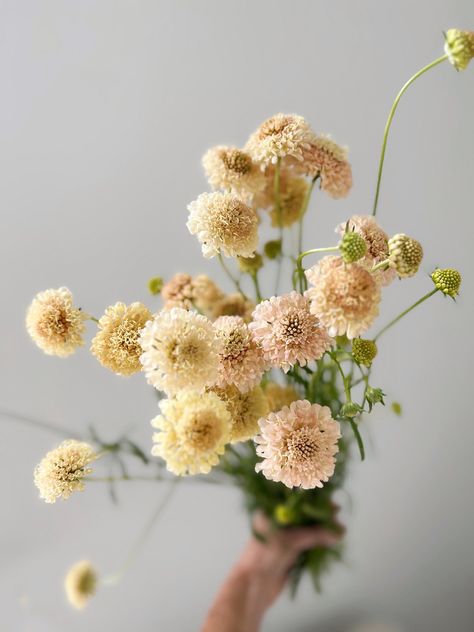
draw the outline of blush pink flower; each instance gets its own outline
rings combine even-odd
[[[222,388],[228,385],[235,385],[240,392],[245,392],[259,383],[266,368],[266,363],[261,349],[254,340],[245,321],[240,316],[221,316],[214,323],[218,338],[223,342],[219,356],[219,373],[216,385]]]
[[[310,312],[309,301],[303,296],[294,291],[288,294],[277,297],[273,297],[259,304],[253,312],[253,321],[248,325],[255,340],[262,347],[265,359],[271,366],[281,368],[286,372],[297,362],[302,366],[313,360],[321,358],[324,353],[331,348],[333,342],[326,330],[321,324],[316,316]]]
[[[359,336],[369,328],[379,313],[379,307],[381,296],[380,285],[371,273],[357,263],[345,264],[341,257],[327,256],[305,272],[307,279],[313,286],[306,291],[305,296],[309,299],[311,311],[327,329],[331,336],[342,335],[346,334],[349,340]]]
[[[338,441],[341,436],[339,423],[333,419],[329,408],[314,404],[306,400],[299,400],[275,413],[271,413],[265,418],[259,420],[260,434],[255,438],[257,455],[264,459],[256,465],[256,472],[262,472],[267,479],[285,484],[289,488],[298,487],[309,489],[320,487],[333,475],[336,461],[335,456],[338,452]]]

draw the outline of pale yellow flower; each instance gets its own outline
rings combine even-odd
[[[270,413],[266,418],[259,420],[260,434],[255,438],[257,455],[264,459],[256,465],[256,471],[261,472],[269,480],[281,482],[289,488],[298,487],[309,489],[322,486],[334,473],[339,438],[341,437],[339,423],[332,418],[330,409],[304,400],[299,400],[275,413]]]
[[[141,370],[140,357],[142,351],[139,340],[140,332],[152,315],[148,308],[141,303],[135,302],[128,306],[119,302],[107,308],[104,314],[100,319],[98,325],[99,330],[92,341],[91,348],[92,353],[104,367],[108,368],[118,375],[129,376]]]
[[[164,391],[171,396],[182,390],[201,390],[215,383],[218,375],[218,366],[221,343],[211,322],[204,316],[179,308],[173,308],[169,310],[163,310],[147,323],[141,334],[140,343],[143,350],[140,360],[144,368],[148,382],[156,388]]]
[[[294,401],[299,400],[299,395],[293,386],[289,385],[283,386],[275,382],[270,382],[266,384],[264,391],[267,399],[270,412],[276,412],[282,409],[283,407],[288,406]]]
[[[234,293],[223,296],[220,300],[215,302],[210,311],[210,317],[216,319],[221,316],[241,316],[246,323],[251,322],[253,310],[255,309],[255,303],[249,299],[244,297],[239,293]]]
[[[204,156],[202,161],[206,176],[211,186],[215,189],[222,189],[230,191],[245,198],[250,198],[264,186],[264,177],[258,165],[246,151],[233,147],[221,146],[217,146],[208,150]]]
[[[89,316],[74,306],[72,293],[65,286],[58,289],[49,289],[37,294],[27,311],[26,320],[26,327],[30,336],[37,346],[47,354],[62,357],[66,357],[75,352],[77,348],[84,344],[83,335],[85,328],[84,322]]]
[[[228,386],[222,389],[216,388],[212,390],[224,401],[231,416],[231,436],[230,438],[232,443],[246,441],[253,438],[258,433],[258,420],[267,414],[269,409],[267,400],[263,390],[259,385],[243,393],[233,386]]]
[[[201,393],[191,391],[179,393],[176,398],[161,401],[160,406],[162,414],[152,420],[152,426],[158,430],[153,436],[154,445],[151,453],[166,460],[167,469],[177,475],[207,474],[219,461],[220,456],[224,453],[226,444],[230,441],[230,414],[224,402],[213,392]]]
[[[309,125],[303,117],[295,114],[280,114],[275,115],[264,121],[250,137],[245,147],[255,161],[265,165],[270,163],[276,164],[279,158],[292,157],[298,160],[302,160],[303,149],[307,148],[314,135]]]
[[[67,499],[74,491],[84,491],[84,477],[90,474],[92,470],[87,466],[96,459],[97,455],[89,444],[71,439],[63,442],[55,449],[47,453],[34,470],[34,482],[39,491],[41,498],[47,503],[54,503],[59,498]]]
[[[71,605],[77,609],[81,609],[85,607],[91,597],[95,594],[98,582],[97,573],[94,567],[89,561],[83,560],[73,565],[69,570],[65,578],[64,586],[67,598]]]
[[[208,258],[221,254],[228,257],[237,256],[249,257],[253,255],[258,245],[258,217],[256,211],[239,198],[229,193],[215,192],[202,194],[188,206],[189,214],[187,226],[191,234],[196,235],[202,246],[203,255]]]

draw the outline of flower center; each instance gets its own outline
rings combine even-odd
[[[215,414],[209,411],[198,411],[193,417],[182,431],[186,444],[190,445],[195,451],[207,451],[213,449],[219,439],[221,434],[219,421]]]
[[[317,438],[313,429],[305,427],[298,429],[291,433],[287,440],[287,452],[290,460],[296,462],[305,462],[314,458],[318,453],[318,445]]]
[[[228,170],[240,175],[246,175],[251,171],[252,165],[252,161],[249,155],[239,150],[235,149],[236,150],[224,151],[222,152],[221,157],[223,163]]]

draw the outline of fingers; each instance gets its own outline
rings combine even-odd
[[[286,531],[283,535],[287,546],[296,553],[299,553],[319,546],[324,547],[329,547],[334,546],[340,542],[342,534],[331,531],[318,526],[316,527],[311,527],[297,528]]]

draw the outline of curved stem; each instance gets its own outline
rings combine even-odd
[[[435,288],[412,305],[387,324],[386,326],[381,329],[377,335],[373,338],[374,342],[378,340],[384,332],[385,332],[402,318],[416,307],[432,296],[439,291],[438,288]]]
[[[62,436],[76,439],[80,438],[78,434],[49,422],[44,421],[29,417],[16,412],[5,409],[0,409],[0,415],[7,418],[41,428]]]
[[[219,261],[224,271],[229,278],[235,286],[237,290],[245,299],[247,298],[243,291],[242,290],[239,280],[235,278],[225,263],[223,257],[221,253],[219,253],[218,256]]]
[[[99,323],[99,319],[98,319],[95,317],[89,314],[89,319],[95,322],[95,323]]]
[[[296,263],[296,269],[300,282],[300,291],[303,292],[307,287],[307,283],[302,264],[303,259],[307,256],[311,254],[317,253],[330,252],[339,250],[339,246],[335,246],[331,247],[311,249],[300,253],[297,258]]]
[[[306,192],[300,212],[299,222],[298,229],[298,254],[302,252],[303,236],[303,220],[308,208],[314,186],[319,177],[319,175],[313,178]]]
[[[396,97],[389,113],[384,132],[380,158],[378,172],[376,189],[372,215],[376,215],[379,197],[381,181],[388,136],[393,118],[399,102],[401,98],[410,85],[418,78],[426,72],[444,61],[448,58],[447,54],[435,60],[414,74],[404,85]]]

